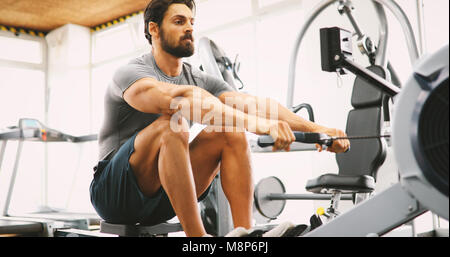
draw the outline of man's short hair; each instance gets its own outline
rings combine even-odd
[[[195,5],[194,0],[151,0],[147,6],[144,13],[145,31],[145,36],[151,45],[152,43],[152,39],[151,35],[148,30],[148,26],[149,22],[155,22],[160,28],[162,23],[164,16],[168,9],[170,5],[175,4],[184,4],[194,11]]]

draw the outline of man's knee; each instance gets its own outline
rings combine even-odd
[[[163,144],[166,144],[175,140],[176,141],[180,141],[188,145],[189,139],[189,123],[185,118],[181,117],[176,119],[172,118],[163,120],[162,124],[162,134],[161,139]]]
[[[237,147],[247,149],[248,145],[247,137],[245,132],[223,132],[222,134],[224,138],[227,145],[233,147]]]

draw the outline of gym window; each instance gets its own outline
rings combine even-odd
[[[95,35],[94,38],[93,63],[101,62],[114,57],[125,55],[133,51],[134,45],[131,36],[130,30],[128,24],[123,24],[123,25],[113,28],[109,30],[103,31]]]
[[[4,37],[0,36],[0,49],[2,49],[0,52],[0,59],[15,61],[25,62],[38,64],[42,63],[42,54],[41,43],[37,41],[27,40],[17,38],[9,37]]]

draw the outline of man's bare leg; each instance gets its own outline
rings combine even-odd
[[[178,134],[174,135],[166,134],[162,139],[162,145],[160,151],[158,166],[159,174],[161,183],[167,194],[177,216],[180,221],[187,236],[202,236],[206,234],[197,204],[197,194],[195,188],[195,184],[189,156],[188,134]]]
[[[135,144],[135,151],[130,158],[130,164],[136,176],[141,191],[149,197],[153,196],[162,186],[168,195],[175,212],[187,236],[203,236],[206,232],[202,223],[197,203],[197,198],[204,193],[218,172],[221,163],[222,186],[230,204],[235,227],[241,226],[250,229],[253,194],[253,187],[249,157],[250,153],[244,133],[207,133],[203,130],[188,147],[188,133],[177,133],[170,129],[170,116],[163,116],[137,134]],[[184,119],[184,127],[187,123]]]
[[[234,224],[234,227],[243,227],[247,229],[251,228],[252,224],[252,213],[254,189],[250,153],[250,149],[246,138],[245,133],[225,133],[226,143],[222,154],[221,171],[221,179],[222,187],[230,205]]]
[[[162,186],[166,192],[171,202],[173,208],[187,236],[192,237],[202,236],[206,234],[197,205],[197,195],[195,189],[195,185],[189,155],[188,136],[188,132],[175,132],[170,127],[170,116],[162,116],[146,128],[139,132],[135,141],[135,151],[130,158],[129,162],[137,179],[138,184],[142,192],[148,197],[152,197],[159,189]],[[188,128],[187,121],[183,119],[183,130]]]
[[[253,194],[254,188],[252,178],[252,172],[250,158],[250,152],[245,133],[217,132],[210,132],[202,131],[190,145],[190,155],[198,197],[204,193],[220,169],[221,175],[221,181],[224,192],[230,204],[234,226],[247,228],[251,228],[252,214]]]

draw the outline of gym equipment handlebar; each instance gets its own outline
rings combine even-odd
[[[332,146],[333,142],[337,140],[364,140],[369,139],[390,138],[392,135],[386,135],[364,136],[338,137],[331,137],[326,134],[322,133],[298,132],[293,132],[296,139],[295,142],[310,144],[319,144],[323,146],[328,147]],[[268,147],[274,145],[274,139],[270,136],[260,136],[257,142],[260,147]],[[351,149],[349,148],[346,152],[347,152]]]
[[[326,146],[331,146],[333,143],[334,139],[331,137],[323,133],[316,133],[298,132],[294,132],[294,135],[296,139],[295,142],[305,143],[310,144],[318,144]],[[273,146],[275,142],[271,136],[262,136],[258,138],[258,145],[261,147],[266,147]]]

